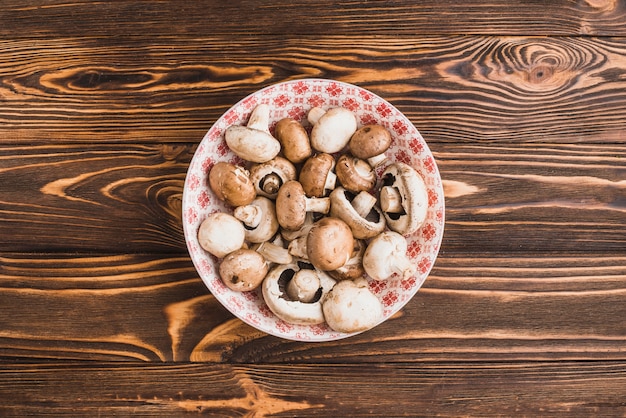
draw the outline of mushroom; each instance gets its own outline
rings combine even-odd
[[[276,137],[282,146],[282,151],[285,158],[295,164],[305,161],[312,153],[308,135],[303,125],[291,118],[283,118],[277,122],[274,132]]]
[[[358,239],[366,239],[376,236],[384,230],[386,225],[386,220],[379,208],[375,206],[377,199],[368,192],[362,191],[355,195],[342,187],[338,187],[330,194],[331,204],[330,215],[343,220],[350,228],[354,237]]]
[[[335,170],[337,178],[342,186],[349,191],[357,193],[361,191],[370,191],[374,186],[377,179],[374,171],[367,161],[355,157],[348,154],[342,154],[339,158],[336,164]]]
[[[263,281],[268,271],[268,264],[263,256],[254,250],[242,248],[228,254],[222,261],[219,267],[219,273],[225,285],[232,290],[237,291],[248,291],[256,289]]]
[[[242,167],[226,162],[217,162],[211,169],[209,173],[209,186],[219,199],[232,206],[248,205],[256,196],[256,192],[253,184],[249,176],[249,172]]]
[[[362,277],[365,273],[362,262],[366,246],[362,240],[355,239],[353,252],[350,259],[341,267],[335,270],[328,272],[330,276],[337,280],[353,280],[357,278]]]
[[[318,292],[321,290],[321,282],[316,270],[312,269],[302,269],[302,268],[296,272],[293,277],[288,283],[286,288],[287,294],[291,300],[297,300],[301,302],[310,303],[319,298]]]
[[[310,138],[312,148],[318,151],[332,154],[341,151],[348,143],[351,137],[357,129],[357,123],[356,118],[352,112],[347,109],[340,107],[332,108],[326,111],[319,107],[313,107],[309,112],[307,116],[308,121],[313,125]]]
[[[278,264],[289,264],[293,262],[293,258],[287,249],[271,241],[266,241],[261,243],[255,244],[251,247],[253,249],[263,256],[269,263]]]
[[[243,159],[251,162],[262,163],[271,160],[280,152],[281,146],[279,141],[270,134],[269,129],[269,117],[270,109],[267,104],[259,104],[253,110],[246,126],[232,125],[225,130],[225,140],[228,146],[235,154]]]
[[[319,274],[320,290],[317,291],[316,297],[309,302],[305,302],[291,299],[287,293],[286,289],[290,280],[292,280],[300,268],[296,263],[284,265],[278,265],[272,268],[264,279],[262,286],[262,293],[265,301],[270,310],[279,318],[289,323],[301,325],[307,325],[320,324],[324,322],[321,300],[330,290],[334,286],[335,281],[326,275]]]
[[[426,217],[428,206],[428,195],[426,186],[422,177],[410,165],[399,162],[395,162],[386,167],[381,176],[382,184],[379,196],[381,209],[386,219],[388,228],[403,235],[411,234],[421,227]]]
[[[407,255],[407,242],[405,237],[398,233],[393,231],[385,231],[373,239],[367,247],[363,256],[363,266],[366,272],[372,279],[382,281],[386,280],[394,274],[398,274],[404,279],[408,278],[414,274],[416,269],[412,262]]]
[[[316,268],[323,271],[328,271],[335,270],[347,263],[352,255],[354,243],[354,238],[349,226],[342,220],[332,217],[325,217],[314,223],[307,235],[306,243],[307,255],[308,261]]]
[[[329,198],[307,198],[301,185],[297,180],[292,180],[285,183],[279,190],[276,201],[276,208],[278,221],[281,227],[290,230],[297,230],[304,224],[307,212],[328,213],[330,206],[330,202]]]
[[[249,204],[244,206],[240,206],[234,209],[233,216],[242,222],[245,230],[245,239],[252,243],[260,243],[268,240],[276,234],[279,228],[278,221],[276,215],[275,205],[273,201],[263,196],[258,196]]]
[[[289,230],[284,228],[280,228],[280,234],[283,239],[287,241],[292,241],[302,236],[306,236],[312,225],[314,224],[315,218],[312,212],[306,212],[305,219],[302,225],[297,229],[293,230]]]
[[[273,199],[275,199],[279,189],[285,182],[296,179],[297,175],[295,166],[288,159],[278,156],[265,163],[255,164],[250,168],[250,179],[254,187],[257,194]]]
[[[353,155],[359,158],[368,160],[369,164],[374,168],[386,160],[385,151],[391,146],[391,134],[383,125],[370,124],[359,128],[352,136],[349,142],[349,148]]]
[[[305,192],[308,197],[323,197],[327,195],[329,191],[334,189],[337,177],[333,171],[335,167],[335,160],[332,155],[325,153],[319,153],[306,160],[302,167],[298,178]]]
[[[245,230],[241,221],[229,214],[221,212],[216,212],[208,216],[201,224],[198,231],[198,241],[201,247],[208,252],[216,257],[221,258],[230,253],[241,248],[245,240]]]
[[[358,279],[354,281],[346,280],[338,282],[326,296],[322,303],[324,317],[329,327],[335,331],[347,333],[352,333],[364,331],[373,327],[383,320],[383,307],[381,302],[369,288],[367,280],[363,279]]]

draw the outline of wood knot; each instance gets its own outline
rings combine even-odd
[[[528,81],[532,84],[539,84],[551,79],[554,74],[554,68],[550,66],[546,65],[538,65],[532,68],[531,68],[528,74]]]

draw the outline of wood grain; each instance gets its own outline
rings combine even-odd
[[[3,416],[17,416],[47,414],[58,416],[179,416],[192,413],[210,416],[516,416],[622,416],[626,409],[623,395],[626,390],[626,366],[625,362],[563,363],[442,363],[369,365],[351,364],[326,366],[314,365],[279,365],[275,366],[176,364],[161,366],[142,364],[49,364],[44,367],[28,364],[0,364],[0,396],[3,400],[0,410]]]
[[[626,111],[626,38],[455,36],[391,37],[362,36],[358,40],[329,35],[291,39],[269,36],[236,40],[215,35],[207,37],[156,38],[152,35],[129,39],[84,37],[50,38],[37,41],[15,40],[0,44],[0,143],[17,144],[84,142],[170,143],[199,141],[217,118],[237,101],[260,88],[284,80],[306,77],[331,78],[357,84],[384,97],[406,114],[429,142],[548,142],[555,143],[624,142]]]
[[[584,35],[625,35],[626,11],[622,2],[615,0],[561,0],[520,2],[513,0],[490,2],[472,0],[461,2],[444,2],[432,0],[416,2],[406,0],[387,3],[361,1],[339,2],[319,0],[313,4],[305,2],[275,1],[270,4],[264,4],[249,0],[224,2],[204,1],[185,2],[183,7],[176,1],[130,1],[105,2],[50,0],[30,1],[26,4],[18,0],[4,1],[0,19],[5,23],[0,31],[3,36],[37,38],[73,36],[76,32],[98,36],[131,37],[151,33],[156,38],[173,32],[183,34],[225,34],[236,39],[272,35],[296,38],[300,35],[319,35],[331,32],[356,38],[368,34],[397,34],[403,36],[444,33],[449,34],[489,34]],[[69,15],[72,24],[66,23]]]
[[[288,363],[317,364],[436,361],[591,360],[622,360],[626,334],[624,298],[626,294],[626,259],[623,255],[508,258],[500,256],[440,257],[424,286],[404,309],[382,325],[364,334],[337,342],[312,344],[293,342],[269,336],[246,325],[223,308],[209,293],[186,256],[143,255],[5,254],[0,257],[0,358],[37,358],[60,359],[222,362],[233,363]]]

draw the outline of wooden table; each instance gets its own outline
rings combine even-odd
[[[156,1],[4,0],[0,10],[0,416],[175,416],[200,413],[212,416],[460,416],[626,416],[626,5],[618,0],[355,2]],[[427,141],[441,170],[446,196],[446,229],[440,255],[425,285],[403,310],[381,326],[353,338],[327,343],[299,343],[268,336],[237,320],[212,297],[191,264],[181,227],[181,199],[185,175],[196,146],[215,120],[236,101],[269,84],[306,77],[323,77],[357,84],[387,99],[409,117]]]

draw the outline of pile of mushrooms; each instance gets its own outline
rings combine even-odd
[[[250,291],[260,287],[267,306],[280,319],[293,324],[326,324],[335,331],[350,333],[366,330],[381,322],[383,314],[382,304],[369,288],[368,278],[383,282],[394,275],[409,277],[416,271],[407,255],[407,236],[418,230],[426,217],[427,195],[423,179],[411,166],[398,162],[388,163],[378,178],[375,169],[388,162],[385,153],[393,141],[390,132],[382,125],[366,125],[358,128],[355,115],[344,107],[325,109],[314,107],[308,112],[307,120],[313,126],[309,134],[301,122],[288,118],[276,122],[273,136],[269,128],[270,107],[261,103],[253,111],[246,126],[234,125],[225,130],[225,139],[232,152],[247,162],[246,167],[224,162],[217,162],[209,171],[209,186],[217,197],[233,208],[232,213],[213,213],[201,223],[198,233],[200,247],[220,260],[219,273],[226,286],[235,291]]]

